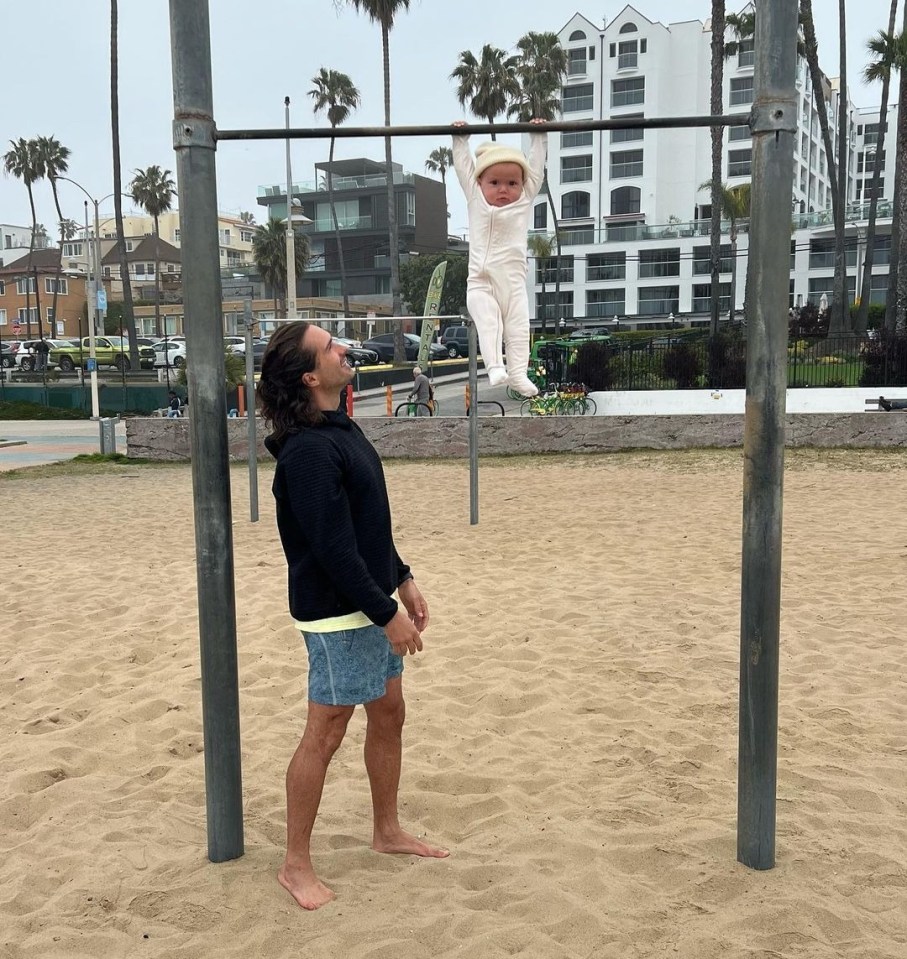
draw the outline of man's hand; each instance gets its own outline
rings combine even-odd
[[[394,653],[404,657],[407,653],[414,654],[422,650],[423,646],[419,631],[404,610],[398,609],[391,621],[384,627],[388,641]]]
[[[427,603],[415,583],[413,579],[408,579],[398,586],[398,595],[406,610],[412,622],[421,634],[429,624],[429,612]]]

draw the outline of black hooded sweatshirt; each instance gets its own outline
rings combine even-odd
[[[323,422],[286,436],[281,444],[268,435],[264,446],[278,459],[272,490],[276,500],[278,530],[288,564],[289,611],[296,620],[310,621],[362,611],[376,626],[386,626],[399,608],[391,595],[402,582],[412,577],[408,566],[400,559],[393,542],[390,508],[380,456],[356,424],[342,411],[325,411]]]

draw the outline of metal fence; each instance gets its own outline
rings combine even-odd
[[[588,341],[576,344],[554,342],[537,346],[537,378],[543,385],[566,381],[583,382],[590,390],[721,389],[745,388],[747,340],[742,335],[720,334],[715,337],[685,337],[665,336],[641,339]],[[822,387],[887,387],[907,385],[907,337],[882,334],[864,337],[851,336],[816,339],[790,339],[788,346],[787,376],[789,388]]]

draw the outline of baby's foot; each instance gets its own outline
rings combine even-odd
[[[491,386],[497,386],[503,384],[507,379],[507,370],[502,366],[494,366],[487,369],[487,374],[490,387]]]
[[[538,394],[539,390],[531,381],[525,373],[511,374],[508,378],[508,383],[509,387],[524,397],[532,397]]]

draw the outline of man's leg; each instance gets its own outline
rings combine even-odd
[[[405,705],[402,693],[402,677],[398,676],[388,680],[384,697],[364,705],[368,718],[364,754],[372,795],[374,822],[372,847],[379,852],[408,854],[445,859],[449,854],[448,850],[431,846],[401,828],[398,816],[398,791],[401,768],[402,744],[402,731],[405,715]]]
[[[310,857],[310,839],[321,798],[328,766],[345,733],[348,722],[354,711],[352,706],[327,706],[309,701],[306,727],[301,741],[288,767],[286,778],[287,808],[287,847],[285,860],[277,878],[303,908],[316,909],[334,899],[334,893],[317,878]]]

